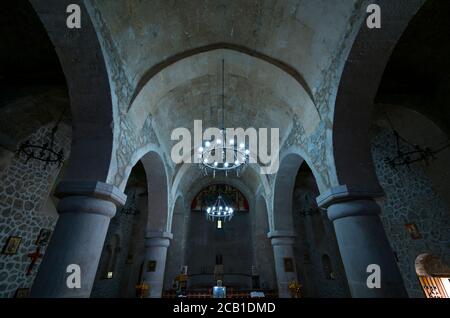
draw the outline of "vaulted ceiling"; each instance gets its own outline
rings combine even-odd
[[[285,140],[293,126],[295,117],[300,121],[307,135],[312,134],[326,114],[322,114],[314,99],[315,94],[328,78],[331,68],[336,67],[335,62],[361,14],[362,0],[339,1],[295,0],[208,1],[204,0],[184,1],[112,1],[90,0],[90,15],[95,17],[97,27],[108,47],[109,60],[121,66],[124,78],[132,88],[132,96],[126,108],[127,116],[138,130],[143,126],[148,114],[152,115],[154,128],[164,152],[169,155],[172,146],[171,133],[175,128],[184,127],[192,130],[194,119],[204,120],[204,128],[220,126],[218,108],[220,104],[220,62],[225,59],[225,127],[279,128],[281,141]],[[249,176],[253,185],[261,181]]]

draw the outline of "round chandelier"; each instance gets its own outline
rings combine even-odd
[[[230,221],[233,216],[234,212],[233,208],[227,204],[222,195],[219,195],[216,200],[214,204],[206,209],[207,220],[215,222],[217,220],[221,223],[226,221]]]
[[[65,113],[65,109],[64,109],[56,123],[48,134],[42,138],[41,143],[36,143],[30,139],[28,139],[22,143],[16,151],[16,155],[19,157],[25,157],[25,164],[31,159],[45,163],[44,169],[47,169],[48,165],[56,165],[60,168],[63,164],[64,160],[64,150],[61,148],[56,148],[55,141],[55,136]]]
[[[237,145],[234,139],[227,140],[225,131],[221,129],[221,136],[217,139],[204,142],[202,146],[198,150],[199,157],[201,162],[200,167],[204,172],[205,175],[212,175],[214,178],[217,172],[224,172],[227,177],[229,172],[234,172],[238,176],[243,167],[249,160],[250,151],[246,147],[244,143]]]
[[[222,102],[221,109],[222,121],[221,125],[220,136],[214,136],[217,138],[214,139],[203,141],[202,146],[198,148],[198,156],[200,164],[200,168],[204,173],[206,175],[212,175],[214,178],[218,172],[223,172],[227,177],[229,172],[234,172],[237,177],[249,160],[250,151],[243,142],[238,144],[236,137],[231,138],[227,138],[224,123],[224,103],[225,99],[224,86],[225,61],[222,59]]]

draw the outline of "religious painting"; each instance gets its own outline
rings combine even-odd
[[[154,260],[150,260],[149,262],[148,260],[147,267],[147,272],[155,272],[156,270],[156,266],[157,262]]]
[[[52,231],[48,229],[41,229],[37,239],[35,243],[38,246],[46,246],[48,243],[49,242]]]
[[[215,265],[214,270],[214,281],[223,280],[224,274],[224,265],[220,264],[221,265]]]
[[[18,298],[28,298],[30,290],[29,288],[18,288],[16,291],[15,296],[13,297]]]
[[[2,253],[3,254],[9,255],[13,255],[17,253],[19,247],[21,242],[21,237],[14,236],[10,236],[7,240],[3,248]]]
[[[284,266],[285,272],[292,272],[296,271],[294,269],[294,263],[292,258],[284,258]]]
[[[416,224],[414,223],[407,223],[409,224],[405,224],[406,229],[412,239],[415,240],[421,239],[422,237],[420,233]]]
[[[208,206],[211,206],[216,200],[219,194],[224,198],[225,202],[233,208],[235,212],[249,212],[249,205],[247,200],[243,194],[237,189],[229,185],[219,184],[215,184],[207,187],[198,193],[191,203],[191,212],[205,212]]]

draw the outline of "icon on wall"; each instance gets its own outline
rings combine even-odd
[[[406,229],[409,234],[413,240],[417,240],[422,238],[421,234],[420,233],[416,224],[414,223],[407,223],[409,224],[405,224]]]
[[[46,246],[48,243],[50,239],[52,231],[48,229],[41,229],[37,239],[35,243],[38,246]]]
[[[147,272],[155,272],[156,270],[156,266],[157,262],[154,260],[150,260],[149,262],[148,260],[147,268]]]
[[[284,258],[284,266],[285,272],[294,272],[294,263],[292,258]]]
[[[21,237],[15,236],[9,236],[3,248],[2,253],[3,254],[9,255],[13,255],[17,253],[19,247],[21,242]]]
[[[28,298],[30,290],[29,288],[18,288],[16,291],[15,296],[13,297],[18,298]]]

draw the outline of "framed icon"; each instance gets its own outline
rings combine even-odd
[[[18,298],[28,298],[30,290],[29,288],[18,288],[16,291],[15,296],[13,297]]]
[[[3,254],[9,255],[13,255],[16,254],[19,248],[21,241],[21,237],[15,236],[9,236],[3,248],[2,253]]]
[[[52,231],[48,229],[41,229],[37,239],[35,243],[38,246],[46,246],[48,243],[50,239]]]
[[[409,234],[413,240],[417,240],[422,238],[422,237],[416,224],[414,223],[407,223],[409,224],[405,224],[406,229]]]
[[[294,269],[294,263],[292,258],[284,258],[284,266],[285,272],[292,272],[296,271]]]
[[[154,260],[150,260],[149,262],[148,260],[147,267],[147,272],[155,272],[156,270],[156,266],[157,262]]]

